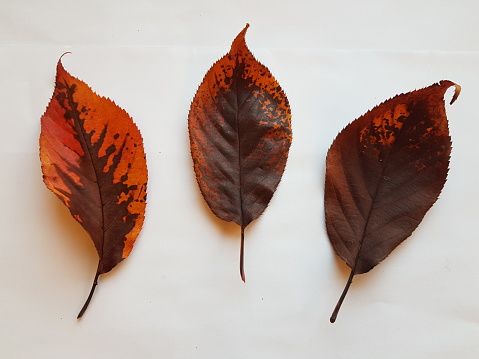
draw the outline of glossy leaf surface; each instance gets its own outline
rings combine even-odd
[[[79,317],[83,314],[96,286],[98,276],[109,271],[129,255],[143,224],[146,201],[147,169],[141,134],[129,115],[112,101],[96,94],[83,82],[67,73],[59,60],[57,67],[56,83],[53,96],[41,120],[40,153],[44,183],[68,208],[72,215],[89,234],[99,255],[99,263],[91,293]]]
[[[334,250],[351,269],[351,274],[346,287],[331,319],[333,323],[354,275],[367,272],[388,256],[393,250],[411,234],[437,199],[445,183],[448,171],[451,145],[443,97],[448,88],[455,85],[456,91],[451,103],[456,99],[461,88],[448,80],[426,88],[397,96],[379,105],[350,124],[337,136],[327,154],[325,192],[325,212],[327,232]]]
[[[248,24],[234,41],[228,54],[215,63],[205,76],[193,100],[188,118],[191,150],[197,182],[207,203],[215,215],[226,221],[233,221],[241,227],[240,273],[244,281],[243,261],[244,228],[263,213],[271,199],[281,179],[285,167],[292,138],[291,123],[291,112],[287,98],[278,83],[267,68],[255,59],[244,42]]]

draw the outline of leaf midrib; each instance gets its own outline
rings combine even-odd
[[[244,219],[243,196],[243,189],[242,166],[242,161],[241,140],[239,119],[240,107],[242,104],[239,99],[238,92],[238,78],[235,78],[234,80],[236,103],[235,121],[236,127],[236,134],[238,146],[238,159],[237,166],[238,164],[239,186],[240,213],[241,228],[244,228]],[[238,68],[239,62],[239,56],[236,52],[235,61],[236,63],[233,72],[234,77],[238,77],[237,72],[234,70]]]
[[[81,143],[85,153],[88,155],[88,159],[92,166],[96,181],[98,193],[99,198],[101,206],[100,205],[101,213],[101,229],[102,233],[101,244],[101,248],[100,261],[102,260],[104,251],[105,240],[105,216],[103,200],[102,192],[100,188],[98,173],[98,169],[95,164],[93,160],[93,156],[89,147],[86,140],[86,134],[83,127],[80,124],[80,117],[78,113],[78,109],[73,106],[75,102],[73,99],[73,92],[66,79],[63,79],[67,89],[67,97],[69,106],[72,110],[72,116],[74,116],[74,121],[75,127],[77,132],[81,138]]]
[[[374,205],[376,202],[376,198],[378,194],[380,188],[383,181],[383,177],[391,154],[396,146],[397,138],[400,137],[402,131],[405,126],[403,125],[398,131],[396,137],[388,151],[386,156],[381,161],[383,164],[379,178],[376,186],[374,195],[371,198],[371,204],[366,217],[358,249],[353,268],[352,269],[352,273],[356,272],[357,265],[361,256],[361,252],[364,242],[366,235],[366,231],[368,227],[372,212],[375,210]],[[360,163],[360,167],[363,173],[362,178],[366,186],[367,184],[365,181],[364,170],[363,166]],[[410,116],[405,119],[408,121]],[[359,155],[359,151],[355,152]],[[357,158],[359,163],[359,156]]]

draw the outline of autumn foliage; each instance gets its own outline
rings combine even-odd
[[[330,321],[335,322],[337,313],[354,275],[367,272],[383,260],[411,234],[437,199],[445,183],[448,171],[451,145],[443,97],[448,87],[455,86],[456,91],[451,104],[456,99],[461,88],[448,80],[426,88],[397,96],[376,107],[347,126],[335,139],[328,152],[326,161],[325,212],[327,232],[335,251],[352,270],[345,290]]]
[[[147,169],[141,134],[129,115],[110,100],[94,93],[85,83],[70,75],[58,61],[54,94],[41,120],[40,153],[44,182],[68,208],[72,215],[89,234],[99,255],[99,264],[90,296],[79,317],[87,306],[97,282],[98,276],[109,271],[129,255],[143,224],[146,202]]]
[[[445,80],[425,88],[396,96],[380,104],[345,127],[337,136],[329,149],[326,160],[324,204],[326,229],[334,251],[351,269],[349,278],[330,319],[334,322],[355,275],[366,273],[382,261],[417,228],[442,191],[448,175],[451,143],[444,101],[445,92],[454,85],[455,90],[451,105],[460,94],[460,86]],[[53,96],[41,120],[40,153],[44,183],[65,204],[73,217],[89,234],[98,253],[99,261],[91,291],[78,317],[82,316],[89,304],[101,274],[107,273],[129,255],[142,228],[146,207],[147,169],[142,137],[131,117],[111,100],[97,95],[83,82],[69,74],[59,59]],[[191,104],[188,119],[190,147],[194,170],[201,193],[212,212],[222,220],[236,223],[241,231],[240,254],[240,276],[245,282],[244,263],[245,228],[265,211],[280,182],[285,169],[292,140],[291,111],[286,95],[267,67],[257,61],[248,48],[245,39],[248,23],[234,40],[228,53],[212,65],[204,77]]]
[[[203,196],[213,213],[221,219],[237,223],[241,229],[240,274],[245,281],[243,266],[244,238],[244,230],[246,226],[261,215],[270,201],[281,179],[285,167],[292,138],[290,106],[283,90],[267,68],[256,60],[246,45],[245,38],[248,24],[234,40],[230,52],[216,62],[206,74],[192,102],[188,119],[191,150],[196,178]]]

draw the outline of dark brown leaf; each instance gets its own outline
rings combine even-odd
[[[228,54],[215,63],[205,76],[192,102],[188,120],[191,150],[197,180],[201,191],[207,203],[215,215],[226,221],[233,221],[241,227],[240,271],[243,281],[245,280],[243,267],[244,229],[249,223],[261,215],[270,201],[281,179],[287,159],[292,137],[291,126],[291,113],[287,98],[278,83],[266,67],[257,61],[246,46],[245,35],[248,24],[234,41]]]
[[[56,83],[53,96],[41,120],[40,153],[44,182],[69,209],[72,215],[89,234],[94,243],[99,256],[99,263],[91,292],[78,317],[82,316],[87,307],[97,283],[98,276],[109,271],[128,256],[142,227],[146,202],[147,170],[141,134],[129,115],[110,100],[94,93],[85,83],[70,75],[58,61]]]
[[[443,97],[449,87],[455,85],[456,89],[451,105],[460,93],[460,87],[449,81],[442,81],[429,87],[397,96],[383,103],[351,123],[337,136],[328,152],[326,163],[325,212],[327,232],[334,250],[352,270],[345,289],[331,318],[331,322],[335,321],[339,309],[352,281],[354,275],[367,272],[388,256],[391,251],[407,238],[419,224],[428,210],[436,201],[445,183],[448,171],[451,145]]]

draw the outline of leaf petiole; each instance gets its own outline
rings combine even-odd
[[[345,287],[341,295],[333,312],[330,318],[330,322],[333,323],[335,322],[339,311],[346,295],[352,282],[354,275],[355,270],[354,267],[351,271],[351,272]]]
[[[245,227],[241,226],[241,235],[240,254],[240,271],[241,279],[245,282],[244,263],[244,228]]]
[[[96,287],[98,283],[99,272],[98,270],[95,276],[91,290],[87,299],[85,303],[82,308],[77,317],[77,319],[80,319],[83,315],[88,307],[91,300]]]

